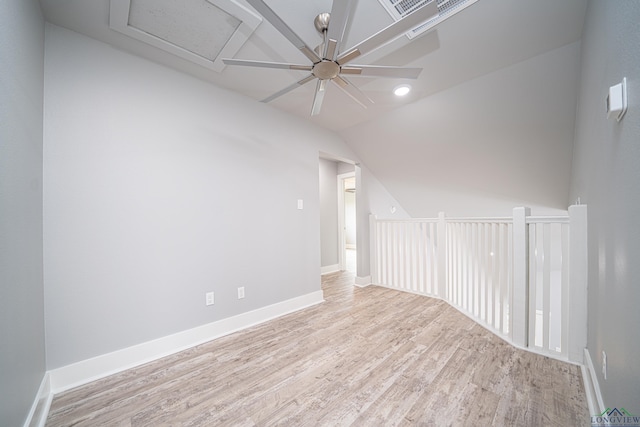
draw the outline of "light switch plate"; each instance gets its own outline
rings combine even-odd
[[[609,88],[607,99],[607,118],[616,120],[619,122],[625,114],[627,110],[627,101],[626,78],[623,78],[622,82]]]

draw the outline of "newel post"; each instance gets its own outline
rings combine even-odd
[[[447,278],[446,239],[446,229],[445,212],[438,212],[437,237],[436,241],[437,245],[437,295],[443,299],[447,299],[448,297],[446,293],[447,282]]]
[[[587,290],[588,276],[587,205],[574,205],[569,207],[569,279],[568,302],[568,357],[571,362],[584,363],[583,357],[587,342]]]
[[[512,313],[512,337],[514,344],[523,347],[528,347],[528,263],[528,230],[525,217],[530,216],[530,208],[524,207],[518,207],[513,209],[513,285],[511,315]]]

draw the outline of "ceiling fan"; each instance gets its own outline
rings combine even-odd
[[[262,0],[246,0],[254,8],[311,61],[311,65],[234,59],[223,59],[224,64],[231,65],[309,71],[309,75],[289,86],[262,100],[262,102],[269,102],[307,83],[317,79],[316,89],[311,111],[312,116],[320,113],[327,85],[332,82],[364,108],[373,101],[348,80],[344,75],[355,75],[379,77],[416,79],[423,68],[406,68],[390,66],[350,65],[350,61],[375,50],[439,14],[436,0],[432,0],[423,5],[419,4],[414,11],[375,34],[348,49],[344,49],[343,40],[348,22],[355,6],[356,0],[334,0],[330,13],[321,13],[314,20],[315,28],[323,35],[323,43],[313,50]]]

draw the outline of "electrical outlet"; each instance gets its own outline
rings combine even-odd
[[[243,299],[245,296],[245,288],[243,287],[239,287],[238,290],[238,299]]]
[[[214,292],[210,292],[206,293],[206,305],[209,306],[214,304]]]
[[[607,356],[605,352],[606,351],[602,351],[602,373],[605,380],[607,379]]]

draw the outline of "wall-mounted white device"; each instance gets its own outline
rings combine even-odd
[[[623,78],[622,82],[609,88],[609,92],[607,98],[607,119],[615,119],[619,122],[627,111],[627,101],[626,78]]]

